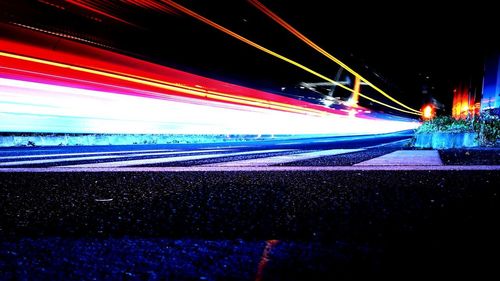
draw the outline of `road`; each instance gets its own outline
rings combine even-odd
[[[228,166],[240,165],[249,166],[304,165],[320,165],[324,166],[353,164],[397,150],[411,137],[408,133],[396,133],[379,136],[330,137],[303,139],[289,139],[239,142],[228,142],[212,144],[178,144],[156,145],[116,146],[83,146],[61,147],[37,147],[7,148],[0,150],[0,168],[40,168],[45,167],[84,168],[150,167],[177,167]],[[350,160],[346,162],[343,157],[334,157],[349,154]]]
[[[438,278],[484,278],[497,275],[499,235],[496,225],[500,218],[498,156],[494,157],[493,165],[469,165],[449,163],[444,154],[413,154],[411,163],[405,159],[404,141],[406,134],[379,137],[329,138],[207,145],[173,145],[114,147],[95,147],[13,148],[0,150],[0,189],[0,279],[85,280],[99,279],[126,280],[347,280],[363,278],[384,278],[388,280],[419,280],[432,276]],[[173,161],[173,156],[184,160]]]
[[[411,150],[406,147],[411,135],[411,131],[390,134],[341,137],[321,137],[302,139],[284,139],[233,141],[229,138],[226,142],[207,144],[120,145],[112,146],[73,146],[0,148],[0,172],[38,172],[135,171],[251,171],[340,170],[429,170],[496,170],[500,164],[498,150],[473,152],[482,154],[469,161],[469,152],[454,152]]]

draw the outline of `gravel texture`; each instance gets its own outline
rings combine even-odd
[[[472,148],[470,149],[457,149],[439,150],[440,157],[445,165],[500,165],[500,148]]]
[[[269,254],[263,280],[346,280],[364,278],[405,279],[474,277],[497,276],[499,246],[497,224],[500,218],[498,191],[499,175],[497,171],[381,171],[345,172],[189,172],[167,173],[0,173],[0,252],[1,280],[92,280],[96,279],[145,280],[254,280],[265,240],[274,239],[282,241]],[[234,271],[224,271],[224,257],[228,257]],[[215,257],[211,266],[209,256]]]
[[[395,151],[400,150],[400,148],[390,147],[381,147],[379,148],[375,148],[362,151],[345,154],[316,158],[308,160],[285,163],[279,166],[351,166],[355,164],[388,154]]]

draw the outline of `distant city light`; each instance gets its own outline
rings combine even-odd
[[[433,107],[430,105],[426,105],[423,109],[423,114],[422,116],[424,120],[429,120],[433,118],[434,116]]]

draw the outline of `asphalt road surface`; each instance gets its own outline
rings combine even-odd
[[[406,134],[377,137],[330,138],[204,145],[177,145],[96,147],[12,148],[0,150],[0,280],[350,280],[364,278],[384,278],[388,280],[416,280],[436,278],[498,279],[499,223],[500,219],[498,151],[481,152],[482,161],[464,162],[460,153],[414,152],[405,148]]]

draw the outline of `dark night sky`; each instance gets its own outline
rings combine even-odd
[[[398,5],[380,3],[364,4],[351,1],[335,1],[332,8],[327,7],[324,1],[315,0],[305,1],[261,1],[312,40],[362,73],[374,83],[389,91],[392,95],[418,109],[422,101],[421,84],[425,76],[429,76],[432,84],[435,88],[434,95],[444,103],[451,104],[451,89],[458,80],[467,79],[468,73],[481,72],[483,55],[495,48],[493,34],[495,28],[493,10],[479,4],[458,5],[438,7],[435,3],[422,1],[402,3]],[[164,50],[176,50],[179,56],[165,55],[165,62],[193,67],[195,71],[219,78],[249,85],[277,89],[284,85],[288,86],[301,81],[321,81],[318,78],[248,46],[220,32],[186,17],[173,17],[172,25],[183,25],[175,34],[185,42],[175,42],[181,48],[171,47]],[[320,55],[244,1],[181,1],[188,7],[266,47],[306,65],[329,77],[334,77],[338,69],[337,65]],[[384,78],[379,79],[373,72]]]
[[[435,87],[434,95],[444,103],[451,103],[451,89],[457,81],[473,73],[481,73],[483,55],[500,49],[495,42],[495,9],[477,1],[464,5],[443,3],[439,5],[434,1],[405,1],[398,4],[385,4],[378,1],[369,4],[351,1],[330,1],[327,8],[326,1],[316,0],[299,1],[279,0],[262,0],[260,1],[320,46],[364,75],[375,84],[391,93],[395,97],[415,108],[419,108],[422,101],[421,84],[425,76],[429,76],[429,83]],[[141,27],[137,28],[104,19],[101,23],[90,22],[78,12],[68,15],[68,9],[64,12],[53,11],[36,1],[20,0],[4,8],[4,19],[21,21],[51,29],[60,28],[102,41],[120,50],[167,65],[230,82],[275,91],[284,86],[290,87],[302,81],[319,83],[319,79],[295,67],[259,51],[183,14],[173,15],[135,9],[117,9],[115,13]],[[329,77],[334,77],[339,67],[303,43],[264,15],[244,0],[226,0],[196,1],[178,0],[178,2],[216,22],[270,49],[297,61]]]

